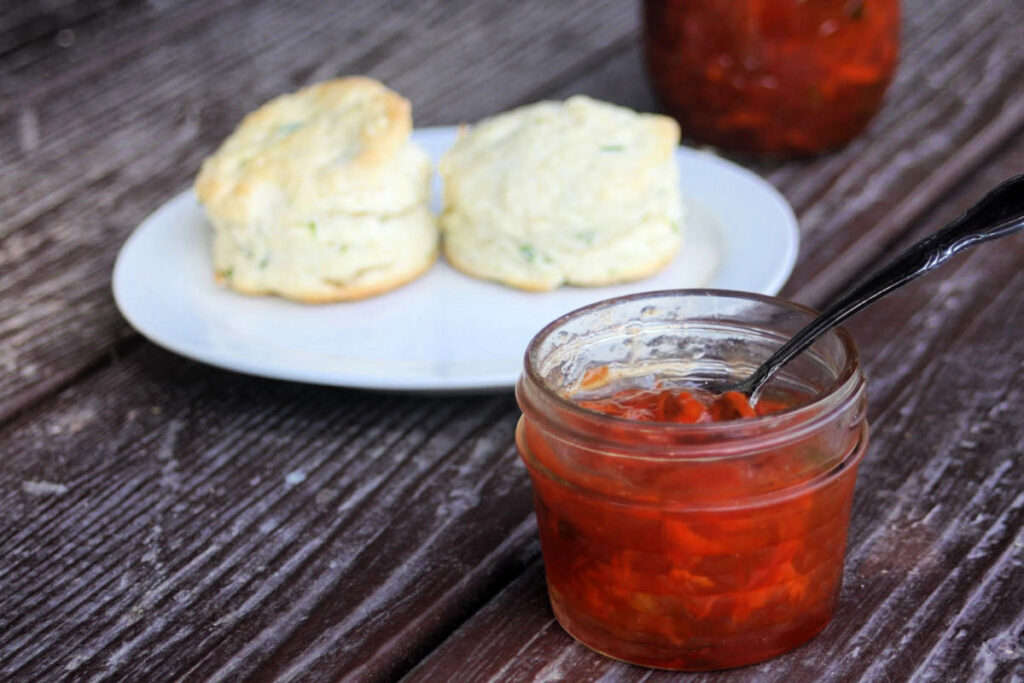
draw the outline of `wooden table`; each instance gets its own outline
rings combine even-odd
[[[391,395],[268,381],[206,367],[158,348],[132,331],[113,306],[109,274],[119,246],[144,216],[189,184],[200,162],[247,112],[273,95],[337,75],[364,72],[410,97],[418,126],[469,121],[521,104],[581,92],[644,110],[656,109],[640,66],[637,6],[616,0],[560,2],[175,2],[4,2],[0,14],[0,579],[0,679],[212,679],[667,680],[678,676],[617,663],[579,646],[556,625],[547,604],[529,484],[512,442],[518,411],[511,394],[455,398]],[[860,345],[869,379],[873,441],[859,476],[841,604],[833,623],[812,643],[757,667],[693,676],[693,680],[1021,680],[1024,670],[1024,237],[981,248],[858,316],[848,326]],[[840,152],[810,160],[752,166],[785,193],[802,221],[801,260],[783,294],[817,306],[880,257],[949,221],[993,184],[1024,169],[1024,7],[1019,0],[907,0],[902,64],[884,108],[867,133]]]

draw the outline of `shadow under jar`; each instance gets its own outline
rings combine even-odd
[[[809,155],[842,146],[861,132],[878,109],[898,63],[900,12],[899,0],[644,0],[644,43],[647,69],[655,91],[668,112],[680,121],[684,136],[730,151],[778,157]]]
[[[519,452],[530,473],[552,609],[561,625],[579,641],[603,654],[635,664],[669,669],[700,670],[735,667],[767,659],[798,646],[818,633],[831,618],[838,598],[856,470],[867,444],[864,383],[854,342],[843,329],[828,334],[782,371],[765,397],[790,406],[778,413],[735,421],[686,424],[639,421],[590,411],[577,404],[635,390],[665,390],[744,376],[814,316],[813,312],[780,299],[722,291],[685,290],[641,294],[604,301],[568,314],[547,326],[530,343],[516,395],[523,413],[516,435]],[[598,387],[587,381],[594,376],[605,377]]]

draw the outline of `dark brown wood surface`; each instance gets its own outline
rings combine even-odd
[[[658,680],[678,677],[607,660],[574,643],[554,622],[546,598],[529,485],[511,439],[518,412],[510,392],[482,397],[436,398],[308,386],[248,377],[196,364],[145,342],[119,317],[110,294],[110,271],[119,246],[144,216],[188,185],[199,163],[247,112],[274,95],[336,75],[365,72],[410,97],[418,126],[468,121],[527,102],[581,92],[644,110],[656,109],[639,58],[637,5],[619,0],[560,2],[79,2],[0,3],[0,680],[189,679]],[[1022,680],[1024,665],[1024,237],[980,248],[851,321],[869,377],[873,442],[859,476],[840,613],[814,642],[762,665],[691,678],[738,680]],[[1017,0],[915,0],[906,2],[902,63],[885,105],[867,133],[839,152],[806,161],[747,164],[779,187],[800,215],[803,240],[799,264],[783,294],[818,305],[885,254],[950,220],[993,184],[1024,169],[1024,6]]]

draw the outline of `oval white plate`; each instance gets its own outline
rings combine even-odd
[[[363,301],[325,305],[305,305],[270,297],[245,297],[215,284],[212,274],[209,227],[192,191],[186,191],[166,203],[142,222],[123,246],[113,270],[113,292],[119,309],[132,326],[155,343],[187,357],[232,370],[278,379],[384,390],[451,391],[507,389],[515,384],[528,340],[547,323],[570,310],[609,297],[649,290],[706,287],[774,294],[781,288],[794,266],[798,245],[797,223],[790,207],[777,191],[753,173],[709,153],[679,147],[677,154],[684,200],[688,208],[684,247],[674,263],[657,275],[637,283],[596,288],[567,287],[548,293],[528,293],[467,277],[440,261],[423,277],[398,290]],[[454,139],[454,127],[415,130],[413,137],[436,160]]]

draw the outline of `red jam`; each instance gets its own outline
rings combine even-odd
[[[878,108],[897,65],[900,21],[898,0],[644,0],[646,62],[654,89],[669,113],[680,121],[684,136],[728,150],[776,156],[812,154],[843,145],[863,130]]]
[[[835,607],[840,582],[857,455],[837,472],[816,471],[821,444],[813,439],[769,445],[752,456],[733,458],[705,453],[695,460],[676,463],[652,450],[649,457],[621,457],[612,446],[575,442],[540,427],[527,416],[520,424],[516,441],[531,472],[550,597],[557,619],[569,633],[597,651],[622,660],[659,668],[694,670],[734,667],[767,659],[805,642],[826,625]],[[607,437],[610,443],[673,444],[676,437],[642,429],[692,427],[723,421],[738,425],[755,422],[747,418],[779,413],[806,400],[783,395],[761,400],[753,411],[742,394],[731,392],[717,397],[700,391],[628,390],[603,398],[577,402],[601,420],[605,416],[623,418],[586,431],[597,440]],[[855,450],[856,439],[838,447]]]
[[[618,392],[613,396],[596,400],[577,401],[580,406],[593,411],[634,420],[676,423],[695,423],[720,422],[766,415],[786,409],[790,405],[780,400],[762,399],[752,408],[745,394],[734,391],[728,391],[718,395],[698,389],[673,391],[665,390],[630,390]]]

